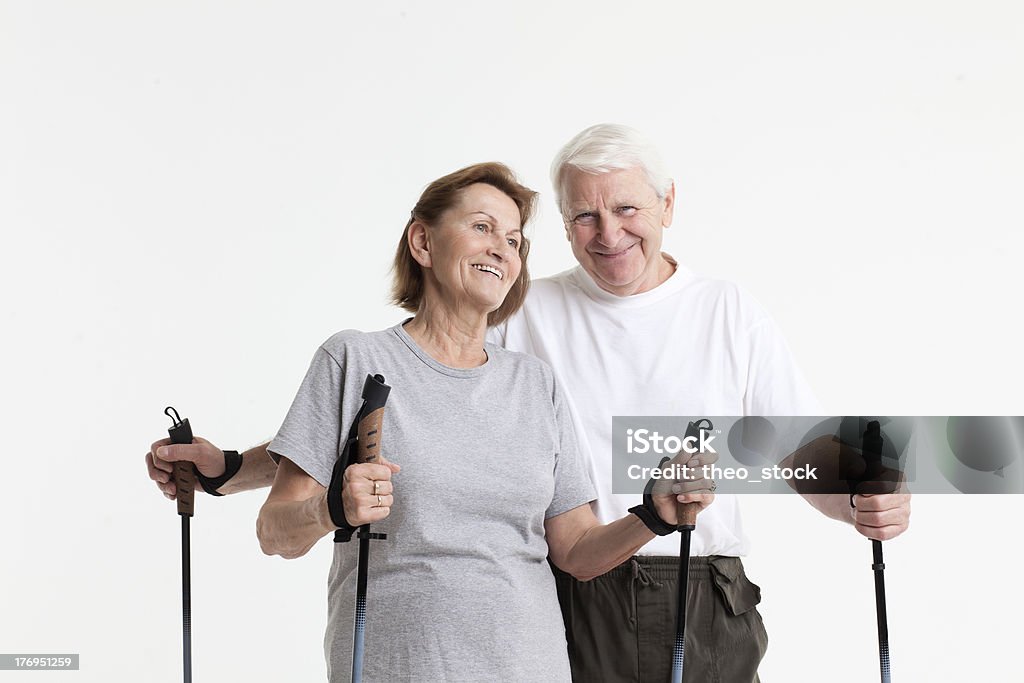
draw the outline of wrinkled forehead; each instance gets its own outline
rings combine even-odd
[[[569,206],[620,205],[624,203],[636,203],[657,198],[657,191],[651,184],[644,170],[638,166],[602,172],[591,172],[575,168],[571,168],[566,171],[563,182],[564,200]]]

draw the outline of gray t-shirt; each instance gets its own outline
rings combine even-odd
[[[547,365],[533,357],[486,344],[487,363],[472,369],[449,368],[430,358],[399,325],[377,333],[342,331],[319,347],[285,421],[268,449],[291,460],[325,487],[360,403],[365,375],[380,373],[392,388],[385,410],[381,450],[385,458],[403,467],[394,478],[395,502],[389,517],[371,528],[388,534],[387,540],[370,542],[364,681],[570,681],[564,630],[547,557],[543,521],[593,500],[594,490],[577,445],[565,398]],[[347,680],[350,675],[358,543],[336,544],[328,585],[328,624],[324,643],[330,680]]]

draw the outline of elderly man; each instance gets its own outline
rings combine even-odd
[[[661,250],[663,231],[672,224],[676,192],[655,148],[630,128],[602,123],[582,131],[560,150],[550,170],[566,233],[579,266],[558,275],[534,281],[523,309],[488,337],[509,349],[531,353],[550,363],[572,399],[574,422],[585,453],[589,451],[598,498],[594,509],[603,524],[619,518],[638,502],[635,497],[611,493],[611,416],[616,415],[792,415],[821,413],[773,321],[755,302],[732,284],[699,277]],[[593,581],[581,582],[555,570],[575,681],[666,681],[669,676],[674,635],[678,545],[674,538],[654,538],[637,556]],[[687,681],[754,681],[768,640],[756,608],[761,591],[746,578],[740,559],[748,550],[735,497],[719,496],[700,516],[693,538],[688,590]],[[240,457],[226,457],[209,442],[174,447],[158,441],[147,456],[151,475],[166,494],[174,496],[167,461],[192,460],[209,488],[227,492],[266,485],[274,467],[262,446]],[[854,496],[854,508],[846,495],[808,496],[809,502],[831,518],[847,522],[869,538],[890,539],[909,526],[909,494]],[[646,520],[657,534],[657,521]]]

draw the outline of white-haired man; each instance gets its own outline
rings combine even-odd
[[[661,251],[663,231],[672,224],[676,190],[653,145],[625,125],[600,124],[580,132],[559,151],[550,171],[566,234],[579,266],[556,276],[535,280],[522,310],[488,337],[510,349],[531,353],[550,363],[571,398],[578,437],[591,458],[593,479],[599,495],[594,509],[603,524],[624,516],[638,497],[611,493],[611,416],[621,415],[814,415],[821,411],[796,366],[776,325],[758,304],[731,284],[698,276]],[[584,583],[555,570],[575,681],[668,681],[674,639],[678,546],[672,538],[654,538],[637,556],[600,577]],[[700,516],[693,538],[689,579],[686,681],[757,681],[757,668],[768,643],[757,607],[761,591],[746,578],[740,559],[749,549],[734,496],[719,496]],[[904,532],[909,522],[909,494],[857,496],[855,509],[844,494],[807,497],[813,505],[832,518],[851,523],[863,535],[886,540]],[[208,478],[223,474],[225,458],[211,443],[173,447],[157,441],[160,459],[147,454],[151,475],[166,494],[174,495],[167,460],[191,459]],[[261,447],[245,454],[243,469],[220,491],[225,492],[265,485],[274,465]]]
[[[637,503],[636,496],[612,494],[612,415],[813,415],[821,413],[774,322],[757,303],[730,283],[699,277],[661,250],[663,231],[672,224],[676,191],[655,148],[632,128],[604,123],[582,131],[562,148],[552,163],[551,178],[569,242],[579,266],[555,276],[534,281],[524,309],[497,332],[504,346],[533,354],[549,362],[572,396],[579,437],[591,456],[598,497],[595,510],[602,521],[619,518]],[[668,681],[675,626],[678,540],[663,536],[648,543],[637,557],[586,584],[555,569],[575,681]],[[688,588],[687,681],[757,681],[757,668],[767,646],[767,636],[756,608],[761,591],[746,578],[740,558],[749,550],[735,496],[719,496],[700,516],[692,538]],[[831,517],[861,524],[860,531],[886,539],[905,530],[910,506],[905,496],[879,496],[850,510],[848,497],[818,496],[812,501]]]

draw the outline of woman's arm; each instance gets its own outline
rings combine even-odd
[[[636,516],[631,514],[609,524],[600,524],[588,503],[545,521],[545,529],[551,560],[561,569],[582,581],[587,581],[603,574],[625,561],[655,536]],[[656,497],[665,499],[656,503],[660,515],[665,522],[675,524],[675,501],[700,504],[700,510],[705,509],[714,500],[714,494],[689,493],[676,496]]]
[[[332,522],[327,501],[328,490],[286,457],[281,457],[272,489],[257,518],[257,533],[263,552],[292,559],[305,555],[319,539],[337,528]],[[391,475],[399,471],[400,467],[381,458],[381,463],[362,463],[349,466],[343,473],[342,497],[346,520],[354,527],[379,521],[388,516],[394,499]]]

